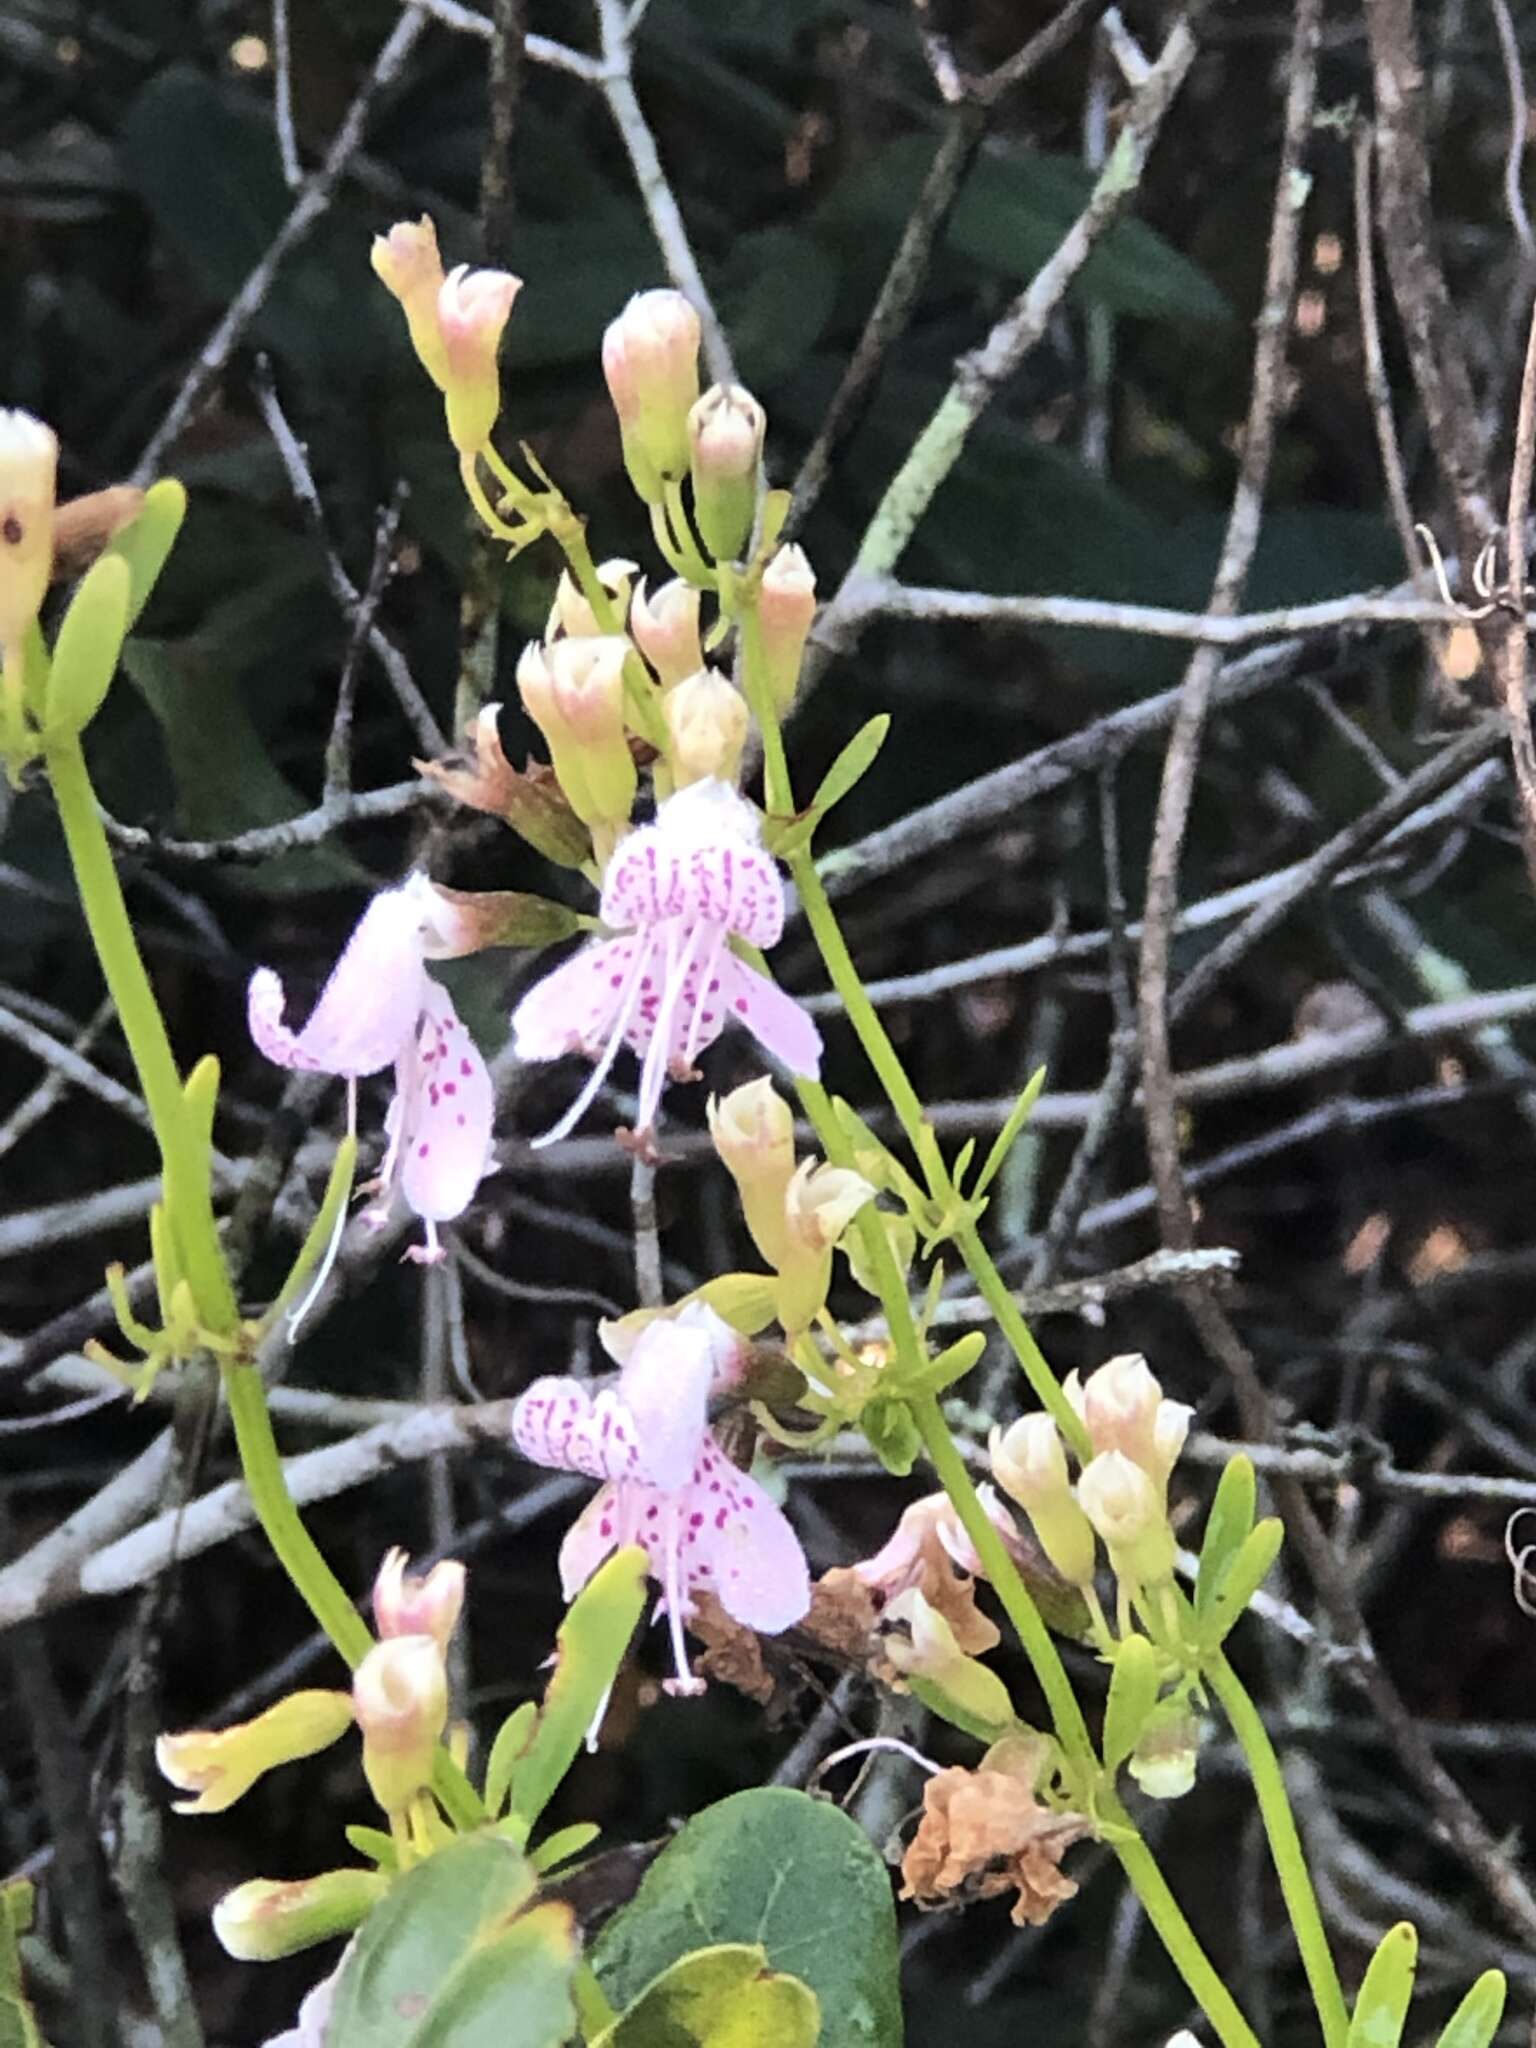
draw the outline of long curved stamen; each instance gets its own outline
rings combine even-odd
[[[296,1342],[300,1325],[308,1315],[329,1277],[337,1258],[347,1222],[348,1204],[344,1199],[340,1204],[328,1244],[310,1287],[288,1317],[287,1340],[290,1346]],[[355,1138],[357,1125],[357,1079],[349,1075],[346,1081],[346,1128],[348,1136]]]
[[[567,1111],[550,1130],[532,1141],[532,1149],[541,1149],[562,1139],[573,1130],[605,1081],[633,1020],[646,967],[652,963],[656,948],[655,935],[638,933],[635,954],[615,1007],[613,1028],[603,1052],[587,1081]]]
[[[638,1131],[648,1131],[653,1125],[670,1064],[671,1038],[678,1004],[686,987],[688,974],[703,926],[696,924],[690,928],[680,951],[677,947],[677,920],[667,921],[667,972],[653,1030],[642,1068],[636,1126]]]
[[[679,1691],[694,1692],[702,1688],[692,1672],[688,1660],[683,1628],[683,1617],[679,1573],[680,1532],[680,1503],[673,1496],[666,1503],[665,1570],[663,1584],[670,1638],[677,1678],[675,1682]]]

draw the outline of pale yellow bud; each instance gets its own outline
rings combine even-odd
[[[372,1603],[376,1626],[382,1638],[422,1635],[431,1637],[445,1654],[462,1609],[467,1574],[463,1564],[453,1560],[442,1560],[424,1575],[407,1575],[408,1556],[404,1548],[394,1547],[387,1554],[374,1583]]]
[[[276,1960],[351,1931],[360,1925],[388,1890],[389,1879],[379,1870],[339,1869],[301,1880],[279,1881],[256,1879],[240,1885],[220,1899],[211,1914],[215,1935],[228,1954],[243,1962]]]
[[[992,1470],[998,1483],[1024,1510],[1048,1559],[1068,1582],[1081,1586],[1092,1584],[1095,1565],[1094,1530],[1074,1497],[1061,1438],[1050,1416],[1040,1411],[1019,1419],[1004,1433],[994,1426],[989,1445]]]
[[[598,635],[607,630],[599,623],[592,606],[566,569],[561,574],[545,630],[545,640],[550,643],[559,635],[578,637]],[[631,583],[638,564],[616,557],[597,566],[597,577],[603,589],[613,601],[618,624],[622,626],[629,607]]]
[[[445,366],[444,389],[450,438],[461,455],[475,455],[488,441],[500,410],[499,347],[521,280],[507,272],[458,266],[446,276],[438,293],[437,316],[443,344]]]
[[[1147,1797],[1166,1800],[1184,1796],[1195,1784],[1200,1738],[1199,1723],[1193,1714],[1173,1701],[1156,1709],[1126,1762],[1130,1773]]]
[[[22,410],[0,410],[0,643],[8,652],[17,647],[38,615],[52,571],[58,443],[49,427]]]
[[[591,636],[558,641],[548,649],[530,642],[518,663],[517,678],[524,706],[547,740],[557,779],[573,811],[589,826],[627,819],[638,781],[623,725],[623,671],[629,645],[621,636]]]
[[[637,294],[604,333],[601,364],[620,425],[626,465],[637,492],[647,504],[661,501],[663,481],[680,479],[689,469],[687,416],[698,395],[699,318],[688,300],[676,290],[658,289]]]
[[[424,214],[419,222],[397,222],[387,234],[375,237],[370,256],[375,272],[403,307],[414,351],[439,389],[446,390],[448,375],[447,353],[438,318],[438,298],[445,280],[433,221]]]
[[[1185,1405],[1164,1400],[1160,1384],[1140,1353],[1114,1357],[1096,1370],[1079,1389],[1069,1382],[1068,1392],[1080,1410],[1095,1452],[1120,1450],[1163,1488],[1183,1445],[1192,1411]]]
[[[746,702],[732,683],[717,671],[705,669],[679,683],[662,701],[669,734],[668,762],[672,768],[675,789],[709,777],[733,784],[738,776],[750,720]]]
[[[970,1718],[992,1727],[1006,1727],[1013,1719],[1012,1703],[1006,1687],[994,1672],[961,1650],[950,1623],[915,1586],[895,1598],[883,1611],[881,1648],[888,1663],[906,1678],[923,1681]]]
[[[794,701],[804,648],[816,613],[816,580],[806,555],[798,545],[788,544],[780,547],[764,569],[759,598],[759,616],[765,665],[772,694],[781,714],[789,710]]]
[[[1110,1450],[1097,1455],[1085,1469],[1076,1487],[1079,1504],[1109,1551],[1111,1563],[1118,1576],[1136,1583],[1157,1584],[1172,1578],[1175,1548],[1161,1491],[1145,1470],[1120,1450]]]
[[[785,1253],[785,1198],[795,1170],[794,1114],[766,1076],[707,1103],[709,1129],[715,1148],[735,1181],[751,1235],[766,1263],[776,1271]]]
[[[397,1636],[376,1644],[353,1674],[353,1708],[363,1736],[365,1774],[374,1797],[388,1814],[401,1813],[431,1781],[436,1747],[446,1726],[449,1702],[443,1651],[433,1636]]]
[[[177,1812],[205,1814],[227,1810],[268,1770],[321,1752],[335,1742],[353,1721],[352,1701],[345,1692],[314,1689],[291,1694],[249,1722],[218,1731],[196,1730],[158,1736],[155,1757],[161,1773],[177,1788],[197,1796],[174,1803]]]
[[[853,1170],[803,1160],[790,1183],[786,1196],[786,1215],[792,1232],[806,1248],[818,1252],[832,1248],[856,1215],[877,1193],[869,1181]]]
[[[754,522],[766,421],[762,407],[744,387],[714,385],[695,403],[688,416],[695,520],[704,543],[715,560],[735,561],[744,551]]]
[[[704,666],[699,624],[700,591],[679,577],[662,584],[653,594],[648,594],[643,578],[638,586],[630,609],[629,628],[636,645],[656,674],[664,690],[671,689]]]

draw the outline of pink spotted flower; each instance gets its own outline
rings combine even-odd
[[[631,832],[616,849],[604,875],[600,917],[618,936],[590,942],[537,983],[521,1000],[512,1017],[515,1050],[520,1059],[542,1062],[576,1050],[595,1062],[593,1073],[571,1107],[538,1144],[552,1143],[575,1127],[626,1042],[641,1059],[637,1132],[651,1130],[667,1078],[692,1079],[694,1060],[735,1019],[794,1074],[818,1076],[821,1034],[804,1009],[732,951],[732,938],[766,950],[781,937],[785,911],[783,883],[761,842],[756,813],[734,790],[718,780],[704,778],[662,803],[654,823]]]
[[[807,1560],[789,1521],[758,1482],[729,1461],[708,1424],[708,1397],[734,1379],[742,1356],[740,1340],[707,1305],[691,1304],[676,1315],[650,1322],[629,1349],[616,1385],[597,1392],[571,1377],[542,1377],[516,1403],[511,1431],[519,1451],[534,1462],[604,1480],[604,1485],[565,1536],[559,1560],[564,1596],[570,1601],[613,1550],[636,1543],[645,1549],[669,1624],[676,1671],[675,1690],[701,1691],[689,1668],[683,1633],[698,1594],[708,1589],[736,1622],[764,1633],[780,1633],[807,1613],[810,1595]]]
[[[295,1031],[284,1022],[285,997],[281,978],[267,966],[256,970],[248,989],[248,1017],[252,1038],[266,1058],[288,1069],[336,1075],[348,1082],[350,1129],[355,1123],[355,1082],[393,1064],[396,1090],[386,1118],[388,1147],[369,1221],[381,1222],[397,1189],[426,1226],[426,1242],[409,1255],[432,1263],[443,1256],[436,1227],[462,1213],[490,1164],[493,1091],[484,1061],[445,989],[427,974],[425,962],[443,901],[420,874],[375,896],[352,933],[304,1028]]]

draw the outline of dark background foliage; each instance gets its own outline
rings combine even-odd
[[[315,228],[288,259],[166,463],[193,495],[186,533],[90,748],[107,808],[153,834],[220,840],[312,806],[349,628],[254,395],[259,355],[312,464],[336,554],[365,583],[381,506],[408,487],[383,618],[445,732],[454,724],[463,583],[484,584],[434,398],[367,263],[372,232],[430,209],[450,261],[487,254],[526,278],[505,352],[506,415],[590,518],[599,554],[648,554],[596,363],[604,323],[664,270],[615,127],[590,83],[529,62],[516,97],[509,208],[486,219],[486,44],[429,25]],[[1285,1420],[1354,1459],[1353,1478],[1318,1495],[1397,1684],[1497,1832],[1530,1825],[1529,1629],[1511,1602],[1497,1501],[1393,1496],[1378,1466],[1531,1477],[1533,1079],[1520,1026],[1501,1046],[1441,1036],[1274,1091],[1244,1088],[1189,1113],[1188,1158],[1219,1163],[1200,1190],[1202,1241],[1242,1253],[1230,1304]],[[1196,608],[1205,603],[1234,479],[1279,143],[1288,9],[1234,0],[1206,11],[1200,52],[1138,199],[979,428],[900,566],[912,582]],[[11,0],[0,6],[0,395],[57,427],[69,495],[129,476],[194,358],[291,208],[272,118],[271,20],[261,5]],[[911,14],[895,0],[653,0],[638,45],[635,82],[743,375],[769,408],[772,478],[791,482],[848,360],[945,124]],[[143,1970],[108,1871],[143,1897],[130,1802],[147,1726],[202,1723],[273,1697],[306,1622],[257,1542],[242,1537],[181,1568],[157,1604],[77,1599],[10,1637],[0,1805],[6,1860],[42,1878],[43,2007],[57,2043],[148,2040]],[[513,1078],[500,1173],[466,1223],[459,1283],[376,1262],[294,1357],[295,1381],[345,1398],[497,1397],[591,1345],[595,1314],[634,1299],[624,1162],[595,1144],[536,1158],[521,1141],[550,1120],[565,1074]],[[239,1160],[269,1136],[280,1087],[244,1040],[243,983],[257,959],[313,986],[369,886],[418,858],[459,886],[562,888],[511,836],[427,808],[256,863],[125,857],[132,902],[180,1053],[224,1060],[223,1151]],[[801,788],[871,712],[894,712],[892,740],[827,837],[847,841],[1179,679],[1186,651],[1166,639],[876,620],[832,666],[792,732]],[[1502,779],[1382,873],[1398,926],[1354,888],[1312,897],[1178,1034],[1180,1069],[1283,1043],[1302,1027],[1525,982],[1535,927]],[[1351,120],[1372,104],[1363,28],[1350,0],[1327,12],[1289,377],[1250,608],[1372,590],[1402,578],[1364,387],[1351,210]],[[1181,886],[1186,902],[1284,867],[1355,815],[1487,701],[1402,632],[1312,642],[1307,676],[1215,721],[1206,744]],[[875,397],[803,533],[826,593],[836,588],[883,488],[970,348],[1049,253],[1087,194],[1081,133],[1095,65],[1086,31],[1002,104]],[[1430,1987],[1517,1951],[1327,1654],[1250,1623],[1243,1660],[1290,1748],[1329,1915],[1354,1957],[1404,1910],[1425,1927]],[[1078,1851],[1084,1895],[1039,1934],[1014,1935],[997,1905],[907,1926],[913,2040],[1150,2042],[1182,2020],[1178,1990],[1102,1864]],[[552,1553],[570,1506],[518,1514],[538,1476],[489,1448],[440,1470],[411,1464],[315,1512],[315,1533],[361,1595],[386,1544],[454,1544],[472,1559],[467,1704],[479,1735],[533,1688],[559,1612]],[[1089,775],[843,901],[853,945],[871,979],[1106,920],[1098,789]],[[54,1321],[95,1293],[106,1258],[141,1259],[152,1148],[130,1117],[74,1088],[2,1154],[0,1320],[34,1370],[104,1326]],[[1455,1],[1422,9],[1442,253],[1490,439],[1507,444],[1531,281],[1501,191],[1511,102],[1491,12]],[[289,2015],[314,1963],[236,1969],[213,1946],[206,1910],[232,1880],[325,1868],[367,1805],[353,1754],[275,1778],[228,1818],[167,1826],[168,1893],[211,2041],[252,2044]],[[1054,1093],[1098,1087],[1114,1017],[1104,952],[886,1012],[925,1099],[977,1128],[1042,1059]],[[817,1705],[802,1689],[777,1723],[718,1687],[702,1705],[665,1701],[645,1674],[626,1681],[601,1752],[581,1765],[561,1806],[623,1843],[776,1770]],[[1218,1738],[1195,1794],[1165,1816],[1159,1841],[1178,1889],[1268,2039],[1309,2039],[1297,1974],[1241,1781]],[[69,1039],[100,1000],[49,803],[37,789],[6,801],[0,1006]],[[50,1415],[72,1396],[11,1363],[0,1452],[6,1545],[19,1556],[148,1442],[163,1416],[114,1405]],[[1040,1328],[1059,1369],[1137,1347],[1210,1429],[1239,1433],[1224,1383],[1172,1298],[1143,1292]],[[397,15],[378,0],[294,0],[291,85],[302,161],[319,162]],[[721,1176],[695,1150],[659,1176],[663,1244],[681,1284],[748,1255]],[[797,1487],[799,1521],[818,1566],[868,1552],[916,1486],[865,1477]],[[1020,1148],[988,1223],[1020,1277],[1078,1138],[1058,1122]],[[364,666],[355,734],[355,787],[398,783],[421,748],[373,665]],[[972,70],[1001,61],[1046,18],[1036,0],[955,0],[931,15]],[[1138,907],[1162,743],[1131,749],[1114,781],[1126,901]],[[540,629],[556,569],[542,546],[497,578],[503,699],[519,642]],[[1154,1248],[1146,1201],[1084,1219],[1065,1272],[1097,1272]],[[1382,326],[1416,513],[1445,517],[1390,310]],[[459,970],[455,982],[489,1051],[532,962],[501,954]],[[1132,1111],[1098,1163],[1094,1202],[1141,1188],[1148,1169]],[[877,1775],[859,1808],[882,1839],[918,1796],[900,1773]],[[187,1398],[183,1469],[201,1489],[230,1468]],[[589,48],[587,8],[550,1],[528,26]],[[32,1091],[38,1062],[7,1039],[0,1117]],[[246,1285],[258,1302],[291,1240],[258,1230]],[[832,1020],[833,1084],[866,1102],[868,1076]],[[821,985],[803,929],[779,956],[791,987]],[[751,1076],[751,1050],[727,1041],[712,1058],[712,1087]],[[900,1712],[854,1687],[845,1708],[856,1733]],[[988,1361],[973,1398],[1012,1405],[1009,1373]],[[126,1081],[124,1049],[106,1029],[91,1057]],[[674,1097],[679,1131],[701,1124],[701,1090]],[[1141,4],[1126,12],[1150,48],[1166,24]],[[159,1693],[147,1722],[129,1709],[132,1676]],[[316,1193],[323,1152],[293,1182],[298,1210]]]

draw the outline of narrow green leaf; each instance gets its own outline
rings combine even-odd
[[[530,1853],[531,1867],[541,1876],[580,1853],[597,1839],[602,1831],[596,1823],[584,1822],[573,1824],[550,1835]]]
[[[1016,1140],[1021,1133],[1044,1086],[1047,1071],[1043,1065],[1033,1073],[1020,1094],[1007,1120],[995,1138],[975,1184],[966,1198],[973,1202],[980,1199],[1004,1164]]]
[[[1354,2006],[1345,2048],[1398,2048],[1408,2011],[1416,1971],[1418,1947],[1416,1930],[1404,1921],[1391,1928],[1383,1938],[1369,1964]]]
[[[1253,1528],[1256,1502],[1256,1480],[1251,1460],[1241,1453],[1230,1460],[1223,1471],[1208,1517],[1194,1594],[1196,1613],[1202,1616],[1209,1611],[1236,1556]]]
[[[125,562],[108,553],[99,558],[78,586],[56,636],[47,693],[44,738],[47,744],[81,735],[100,709],[117,667],[127,627],[131,575]]]
[[[532,1827],[570,1768],[612,1685],[644,1605],[647,1560],[644,1551],[632,1545],[615,1553],[594,1575],[574,1601],[557,1635],[557,1661],[531,1741],[514,1765],[511,1788],[511,1810]]]
[[[486,1770],[484,1798],[489,1818],[494,1821],[500,1818],[505,1805],[515,1763],[525,1749],[538,1714],[537,1704],[531,1700],[520,1703],[504,1721],[494,1739]]]
[[[363,1825],[348,1825],[344,1831],[346,1840],[357,1852],[376,1864],[380,1869],[393,1870],[398,1866],[398,1851],[392,1838],[386,1831]]]
[[[798,1978],[771,1972],[761,1946],[735,1943],[702,1948],[678,1961],[656,1978],[593,2044],[593,2048],[781,2048],[815,2048],[820,2030],[819,2001]]]
[[[819,821],[831,808],[849,794],[873,764],[887,736],[892,722],[889,714],[881,713],[868,720],[841,750],[828,769],[816,791],[809,808]]]
[[[1210,1601],[1204,1615],[1197,1619],[1197,1636],[1204,1649],[1218,1648],[1244,1611],[1272,1566],[1283,1542],[1283,1527],[1277,1518],[1267,1518],[1256,1525],[1241,1546],[1219,1588]]]
[[[1501,2022],[1507,1994],[1507,1982],[1503,1972],[1497,1969],[1489,1969],[1478,1978],[1459,2005],[1439,2037],[1437,2048],[1489,2048]]]
[[[351,1194],[357,1158],[357,1138],[350,1134],[342,1139],[333,1162],[322,1203],[279,1293],[263,1319],[264,1327],[273,1327],[297,1298],[332,1241]]]
[[[1133,1751],[1156,1704],[1159,1687],[1158,1656],[1150,1640],[1138,1633],[1126,1636],[1116,1651],[1105,1710],[1103,1733],[1103,1757],[1106,1770],[1113,1776]]]
[[[984,1331],[973,1331],[965,1334],[928,1362],[923,1369],[901,1385],[901,1393],[907,1397],[917,1394],[941,1395],[973,1369],[985,1351],[987,1339]]]
[[[105,554],[124,561],[130,576],[126,627],[131,631],[145,607],[177,537],[188,507],[186,490],[176,479],[164,478],[149,487],[137,516],[115,536]]]

